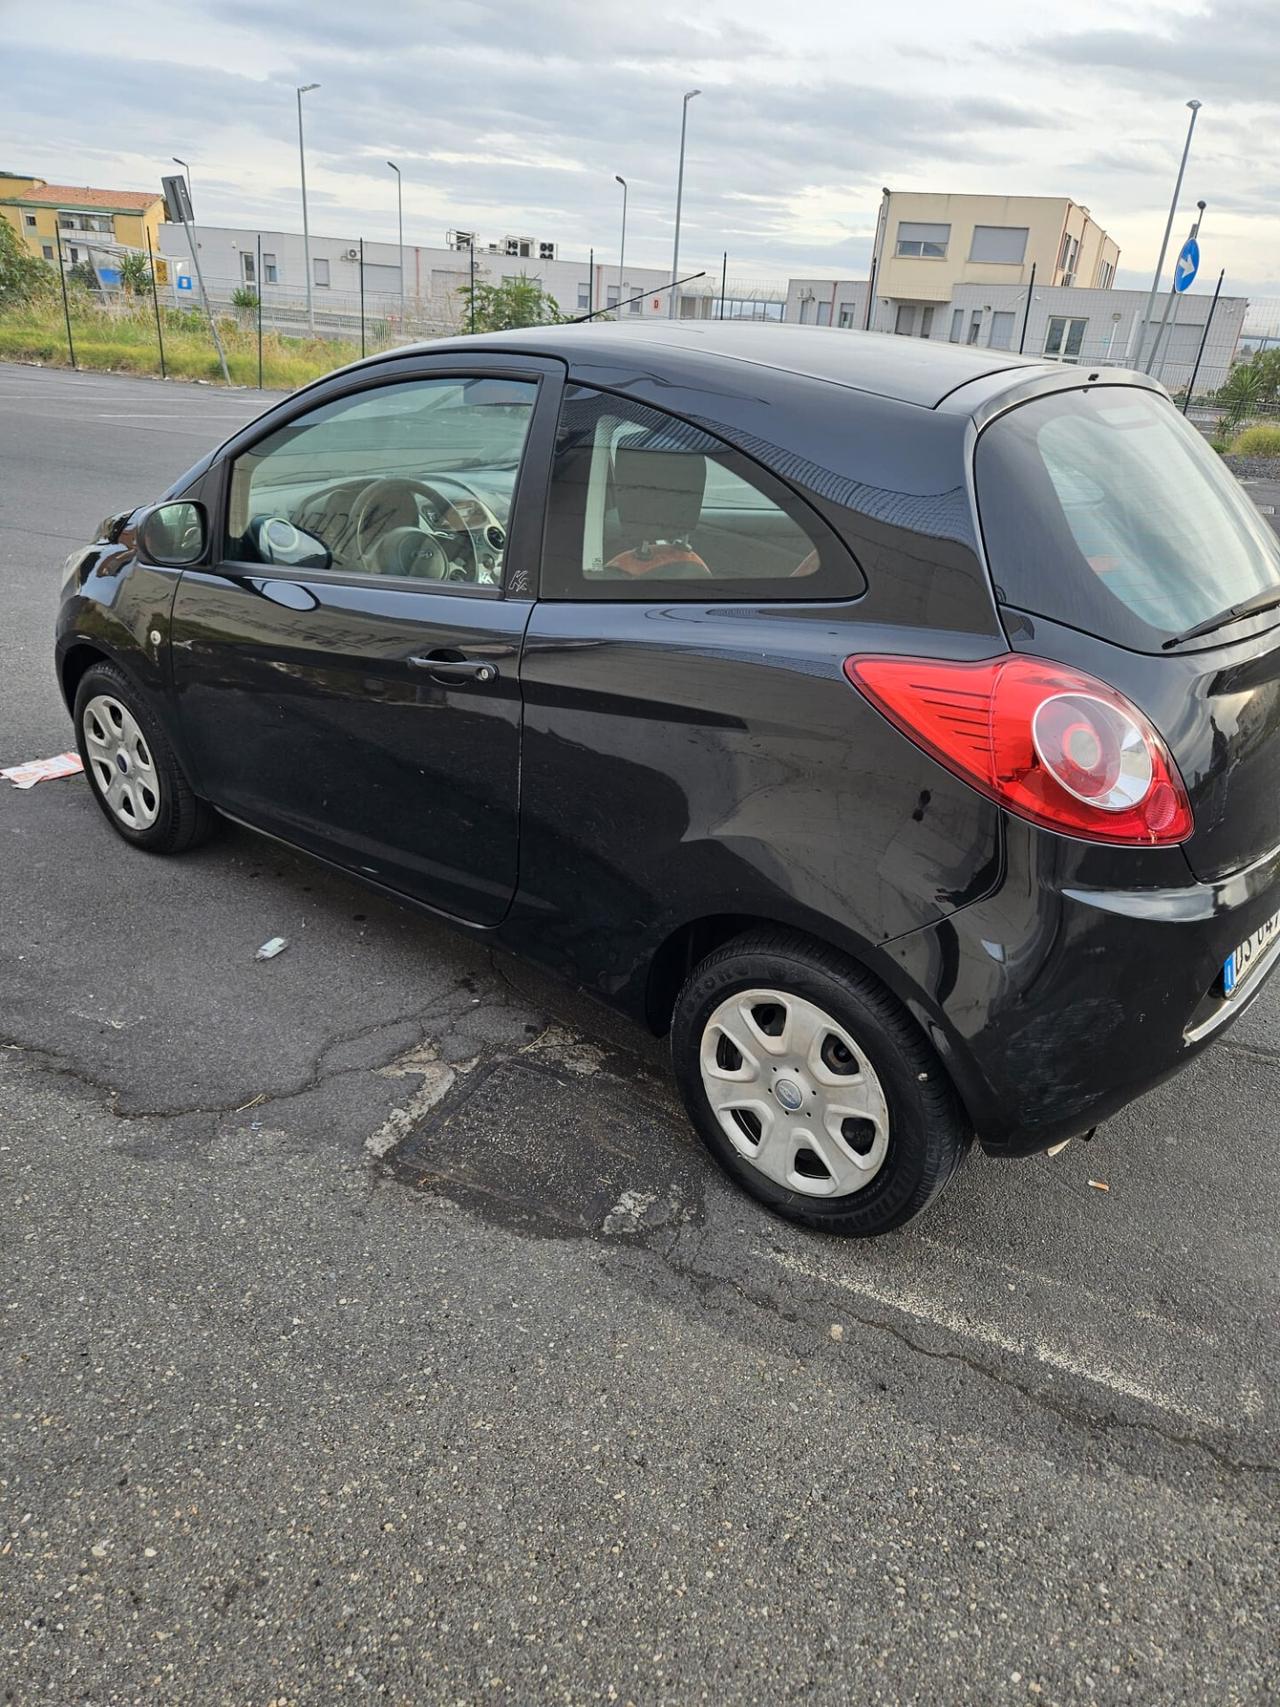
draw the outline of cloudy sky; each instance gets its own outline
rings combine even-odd
[[[1147,283],[1162,233],[1192,95],[1203,100],[1177,231],[1206,198],[1202,282],[1226,266],[1229,290],[1280,298],[1280,37],[1276,0],[1079,0],[1060,10],[1016,0],[919,0],[904,10],[840,0],[626,0],[201,0],[0,0],[0,166],[60,181],[147,189],[178,153],[191,163],[197,215],[207,222],[299,230],[295,84],[321,83],[307,99],[308,188],[315,232],[395,239],[395,188],[388,155],[404,168],[406,241],[438,244],[453,225],[477,230],[486,242],[511,232],[558,240],[566,254],[617,248],[620,172],[631,181],[628,252],[637,264],[669,265],[681,95],[692,87],[682,255],[711,268],[728,249],[731,277],[864,276],[880,187],[1070,195],[1085,204],[1122,245],[1121,285]]]

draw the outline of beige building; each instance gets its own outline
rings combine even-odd
[[[869,322],[873,329],[923,337],[935,335],[935,321],[959,285],[1026,285],[1034,265],[1036,287],[1111,288],[1119,258],[1119,248],[1091,217],[1088,209],[1065,197],[946,194],[885,191],[876,227],[874,289]]]
[[[50,184],[37,177],[0,172],[0,215],[20,234],[30,255],[56,262],[58,241],[61,237],[64,266],[88,259],[105,242],[145,250],[149,241],[157,249],[160,223],[164,216],[163,198],[155,192],[123,191]]]

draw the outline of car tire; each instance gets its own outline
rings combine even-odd
[[[79,684],[73,705],[77,744],[93,796],[114,830],[129,844],[155,854],[178,854],[198,845],[210,835],[218,822],[212,809],[194,794],[147,699],[123,671],[108,662],[89,667]]]
[[[919,1027],[883,986],[855,963],[822,945],[785,931],[761,931],[738,937],[696,965],[678,996],[670,1035],[675,1076],[693,1124],[710,1152],[737,1184],[775,1213],[812,1229],[867,1238],[896,1229],[925,1209],[947,1183],[967,1153],[973,1132],[946,1072]]]

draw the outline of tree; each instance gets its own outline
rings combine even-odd
[[[55,285],[56,273],[45,262],[28,254],[20,235],[4,217],[0,214],[0,309],[25,305],[50,294]]]
[[[497,283],[487,280],[478,280],[473,288],[469,283],[455,293],[461,298],[463,324],[469,331],[494,331],[563,323],[565,319],[554,297],[543,289],[539,281],[522,275]]]
[[[150,292],[152,281],[151,271],[147,258],[138,252],[132,252],[124,256],[120,264],[120,270],[122,286],[127,293],[134,295],[142,295]]]

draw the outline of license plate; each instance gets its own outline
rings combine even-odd
[[[1233,996],[1258,968],[1265,956],[1267,950],[1280,935],[1280,913],[1277,913],[1242,942],[1224,963],[1224,991],[1227,996]]]

